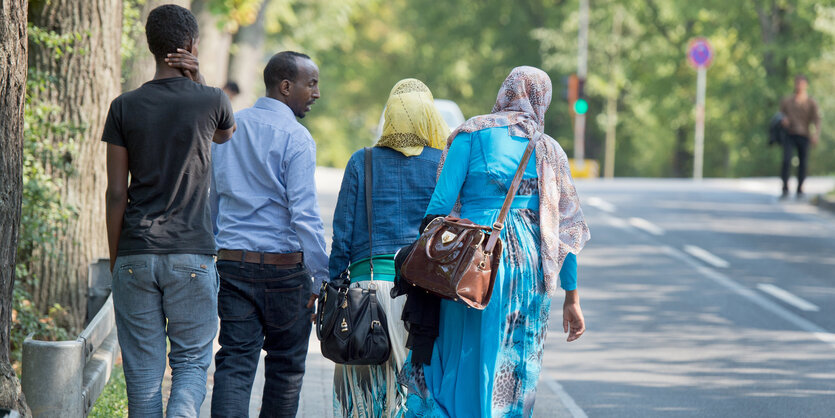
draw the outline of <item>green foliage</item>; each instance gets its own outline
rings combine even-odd
[[[830,75],[835,53],[835,5],[811,0],[756,2],[643,0],[596,0],[591,3],[588,77],[586,87],[589,105],[586,155],[603,163],[606,96],[614,88],[618,101],[616,174],[620,176],[689,176],[692,171],[696,71],[686,63],[686,49],[691,38],[707,37],[716,51],[707,82],[705,174],[709,176],[749,176],[776,175],[780,150],[767,147],[767,125],[781,97],[791,93],[791,80],[798,71],[810,75],[811,93],[820,103],[825,116],[835,113],[835,83]],[[436,97],[456,100],[467,117],[489,112],[502,79],[516,65],[534,65],[549,71],[554,85],[553,101],[546,120],[546,129],[572,155],[574,129],[563,97],[563,78],[577,70],[578,2],[562,0],[462,0],[454,2],[427,0],[352,0],[337,2],[322,0],[273,0],[268,7],[267,29],[271,34],[271,50],[298,49],[308,53],[319,63],[322,97],[304,121],[318,142],[319,164],[343,166],[353,150],[374,142],[373,132],[390,88],[399,78],[416,77],[427,83]],[[822,144],[812,152],[812,173],[831,173],[835,155],[835,119],[829,118],[824,126]],[[621,13],[622,29],[617,39],[612,35],[615,13]]]
[[[13,290],[13,302],[11,336],[10,343],[12,363],[19,375],[21,371],[20,366],[23,342],[26,337],[33,334],[35,339],[50,341],[68,340],[71,336],[68,331],[59,324],[66,323],[70,314],[65,308],[58,304],[49,307],[47,314],[43,315],[39,312],[31,301],[31,297],[21,286],[16,286]]]
[[[120,365],[115,365],[112,371],[110,379],[93,406],[88,416],[91,418],[103,418],[128,417],[128,405],[123,367]]]
[[[66,326],[70,323],[67,311],[59,305],[40,307],[33,306],[30,292],[38,287],[38,280],[30,274],[26,268],[37,248],[43,256],[50,256],[55,250],[59,235],[75,215],[75,209],[63,203],[61,197],[63,183],[62,179],[74,173],[72,161],[77,151],[76,137],[86,128],[66,122],[60,122],[60,108],[37,99],[38,93],[54,87],[55,77],[29,69],[27,81],[24,115],[22,210],[15,271],[17,280],[14,292],[11,338],[12,359],[19,362],[23,338],[34,332],[40,339],[64,339],[70,336]],[[29,29],[30,41],[48,46],[54,50],[56,59],[66,53],[73,52],[73,44],[80,36],[58,35],[30,25]],[[56,141],[43,140],[50,137],[64,139]]]
[[[53,57],[56,61],[61,58],[66,54],[86,54],[87,50],[85,48],[75,47],[74,44],[82,40],[84,36],[89,36],[89,32],[81,32],[61,34],[30,24],[28,26],[28,36],[30,41],[36,44],[41,45],[53,50]]]
[[[124,0],[123,5],[121,47],[122,74],[120,83],[122,83],[128,78],[131,67],[124,64],[133,59],[137,53],[137,37],[145,37],[144,27],[141,20],[142,8],[147,0]]]
[[[49,88],[51,84],[49,77],[30,70],[27,82],[27,93],[24,114],[24,146],[22,211],[17,264],[25,266],[35,248],[44,249],[48,255],[56,243],[58,233],[67,227],[67,222],[75,215],[75,209],[64,204],[61,199],[62,178],[73,174],[74,170],[72,163],[73,156],[77,151],[76,136],[83,132],[83,128],[67,122],[55,122],[60,112],[60,108],[34,99],[32,92]],[[30,277],[17,276],[24,285],[33,286],[37,284]],[[42,140],[51,135],[65,140],[55,142]]]
[[[231,33],[236,33],[240,26],[246,26],[251,24],[256,20],[260,7],[265,0],[209,0],[208,2],[211,13],[220,17],[218,24],[219,28]]]

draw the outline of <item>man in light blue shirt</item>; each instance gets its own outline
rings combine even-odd
[[[212,403],[212,417],[248,417],[250,394],[261,349],[267,351],[261,417],[296,416],[315,299],[323,280],[327,280],[328,260],[314,181],[316,146],[310,134],[294,117],[303,118],[319,95],[318,66],[306,55],[286,50],[273,56],[263,72],[267,95],[258,99],[254,105],[235,114],[238,125],[233,144],[212,148],[213,168],[211,200],[218,254],[217,268],[221,278],[218,299],[218,312],[221,322]]]

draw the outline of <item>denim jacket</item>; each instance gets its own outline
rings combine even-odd
[[[372,151],[373,181],[372,185],[373,205],[373,255],[393,254],[401,247],[412,243],[418,236],[418,229],[435,187],[437,169],[442,152],[426,146],[420,155],[408,157],[390,148],[374,147]],[[369,240],[365,201],[365,150],[361,149],[353,154],[346,167],[333,219],[333,240],[329,263],[330,278],[336,277],[346,269],[350,263],[369,257]]]

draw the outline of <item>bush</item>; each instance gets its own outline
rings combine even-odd
[[[110,379],[95,403],[89,415],[90,418],[103,418],[128,417],[128,403],[126,393],[125,379],[122,365],[116,365],[113,369]]]
[[[47,314],[43,315],[39,312],[31,301],[31,297],[22,287],[16,286],[13,291],[13,297],[12,322],[10,343],[12,364],[17,374],[21,374],[22,347],[24,339],[31,334],[35,334],[36,339],[50,341],[68,340],[72,338],[68,330],[61,324],[66,323],[69,314],[59,303],[49,307]]]

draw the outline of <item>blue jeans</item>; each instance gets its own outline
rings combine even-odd
[[[311,327],[310,317],[312,310],[305,307],[311,294],[312,281],[309,271],[301,264],[288,268],[273,265],[220,260],[217,264],[221,279],[218,299],[218,314],[221,320],[219,339],[221,347],[215,358],[216,366],[212,399],[212,416],[227,418],[248,417],[251,391],[262,347],[267,353],[265,361],[265,383],[260,417],[294,417],[297,412]]]
[[[172,385],[166,413],[167,417],[197,417],[206,392],[207,370],[211,362],[212,344],[217,331],[217,319],[214,313],[217,301],[218,277],[213,256],[193,254],[140,254],[117,257],[113,272],[113,292],[116,322],[123,360],[130,417],[162,417],[161,385],[166,364],[166,336],[170,342],[169,362],[172,370]]]

